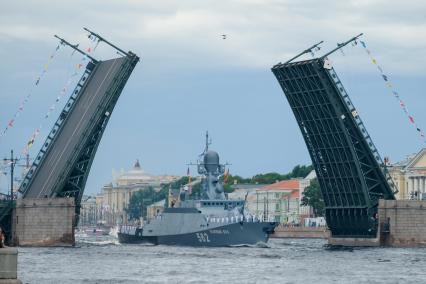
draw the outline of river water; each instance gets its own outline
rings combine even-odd
[[[364,248],[343,249],[339,250],[327,248],[325,240],[305,239],[271,239],[267,246],[223,248],[197,248],[158,246],[121,245],[110,236],[86,238],[78,241],[75,248],[19,248],[18,277],[25,283],[316,283],[426,283],[426,249]]]

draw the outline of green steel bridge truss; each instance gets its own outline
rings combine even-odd
[[[333,68],[325,68],[325,59],[323,57],[305,61],[281,63],[273,66],[272,71],[276,77],[290,105],[303,136],[315,169],[325,204],[326,219],[333,237],[375,237],[377,232],[377,210],[379,199],[394,199],[395,187],[373,142],[346,91]]]

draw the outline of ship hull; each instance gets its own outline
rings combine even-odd
[[[184,234],[175,234],[155,236],[144,236],[143,232],[132,234],[118,233],[119,242],[123,243],[144,244],[142,243],[157,245],[195,246],[208,247],[242,246],[247,245],[254,245],[258,243],[266,243],[277,225],[275,222],[238,222],[217,227]]]

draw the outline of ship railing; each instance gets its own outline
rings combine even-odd
[[[222,223],[226,224],[228,223],[233,224],[231,223],[245,222],[249,222],[256,223],[254,222],[259,222],[264,219],[263,218],[258,216],[252,215],[247,216],[239,215],[240,216],[222,217],[210,217],[206,218],[207,223]]]

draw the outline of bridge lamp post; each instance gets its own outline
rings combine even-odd
[[[13,189],[14,173],[14,169],[16,164],[18,160],[18,159],[13,157],[13,150],[11,150],[11,157],[9,159],[5,158],[3,159],[4,163],[10,162],[10,168],[11,178],[10,195],[10,200],[13,201]]]

